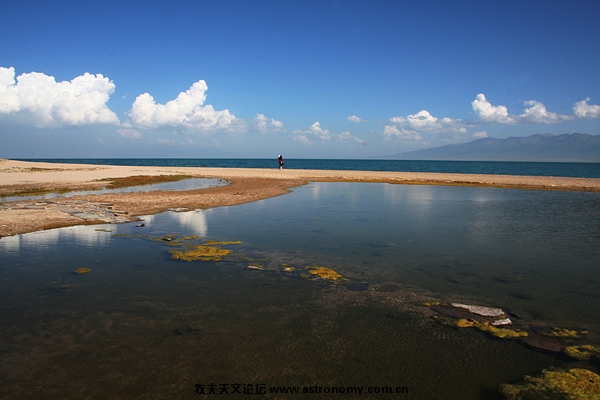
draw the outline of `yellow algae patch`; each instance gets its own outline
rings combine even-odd
[[[75,270],[74,271],[74,272],[81,275],[87,273],[91,272],[91,269],[87,268],[79,268]]]
[[[206,243],[204,244],[211,245],[238,245],[243,243],[240,241],[222,241],[208,240],[204,242]]]
[[[472,327],[476,326],[476,321],[472,320],[464,319],[460,319],[455,323],[457,327],[463,328]]]
[[[440,302],[436,301],[434,302],[426,302],[422,303],[423,306],[430,307],[440,305]]]
[[[538,399],[565,399],[592,400],[600,398],[600,376],[591,371],[584,369],[574,368],[567,371],[552,371],[544,370],[541,377],[535,377],[525,376],[525,382],[518,384],[505,384],[501,385],[501,392],[510,400],[535,398]]]
[[[317,266],[307,266],[306,269],[310,269],[309,273],[313,275],[316,275],[325,280],[332,280],[334,281],[342,277],[340,274],[331,269],[323,267]]]
[[[590,345],[581,345],[579,346],[568,346],[563,349],[564,353],[570,357],[579,360],[590,360],[593,356],[600,357],[600,348]]]
[[[555,337],[566,338],[579,338],[578,332],[574,330],[563,329],[554,327],[552,330],[549,334],[549,336]]]
[[[488,322],[482,322],[474,320],[466,319],[461,319],[455,322],[455,326],[462,328],[474,327],[482,331],[490,334],[496,337],[501,338],[516,338],[529,336],[527,332],[511,330],[512,329],[498,328],[492,325]]]
[[[174,259],[178,259],[186,261],[193,261],[197,260],[204,261],[219,261],[225,256],[231,253],[231,250],[224,249],[217,247],[213,246],[199,245],[192,249],[185,251],[170,250],[171,258]]]

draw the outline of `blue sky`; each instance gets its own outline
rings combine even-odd
[[[290,158],[365,158],[466,141],[488,136],[500,138],[545,133],[559,134],[576,132],[600,135],[600,1],[330,1],[326,0],[222,1],[50,1],[3,1],[0,7],[0,157],[18,158],[73,157],[227,157],[270,158],[281,154]]]

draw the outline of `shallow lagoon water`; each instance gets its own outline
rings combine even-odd
[[[127,193],[165,190],[163,191],[176,190],[193,190],[226,185],[225,181],[219,179],[199,178],[190,178],[177,181],[152,184],[112,189],[108,188],[93,190],[81,190],[62,193],[47,193],[43,195],[35,196],[6,196],[0,197],[0,201],[37,200],[41,199],[62,198],[76,196],[107,194]]]
[[[140,229],[133,224],[72,227],[0,239],[0,348],[2,352],[0,398],[78,398],[91,397],[140,398],[204,398],[194,393],[195,384],[264,384],[268,386],[377,386],[408,387],[410,399],[503,399],[497,391],[499,383],[520,381],[525,374],[539,373],[543,368],[580,365],[560,357],[539,353],[510,340],[494,340],[477,331],[453,329],[436,323],[421,304],[424,298],[501,307],[529,321],[596,331],[600,330],[600,194],[592,193],[354,183],[312,183],[279,197],[237,206],[142,217],[146,226]],[[187,262],[169,259],[170,242],[149,239],[175,233],[217,240],[240,240],[243,244],[227,246],[235,256],[220,262]],[[300,269],[308,265],[321,265],[335,270],[349,280],[336,284],[280,272],[283,263]],[[368,292],[346,291],[346,283],[365,283]],[[266,268],[262,271],[246,270],[248,258]],[[71,272],[78,267],[92,268],[90,273],[79,276]],[[321,398],[346,397],[321,394]],[[364,394],[359,398],[383,398]]]

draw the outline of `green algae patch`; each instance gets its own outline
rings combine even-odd
[[[331,269],[319,266],[307,266],[306,269],[308,269],[309,274],[318,276],[320,278],[326,280],[330,280],[335,281],[341,278],[342,276],[338,273],[335,271]]]
[[[210,245],[239,245],[243,243],[240,241],[219,241],[211,240],[207,240],[206,239],[205,244]]]
[[[170,247],[178,248],[170,250],[171,259],[187,261],[220,261],[226,256],[231,255],[232,251],[218,246],[231,245],[237,245],[243,243],[240,241],[225,241],[205,240],[195,235],[182,236],[176,233],[158,236],[154,236],[137,234],[116,234],[112,237],[120,237],[149,240],[150,241],[161,242]],[[252,261],[248,257],[247,260]]]
[[[4,196],[14,196],[18,197],[35,196],[39,196],[52,193],[57,193],[62,194],[70,192],[74,190],[67,187],[53,188],[31,187],[33,188],[29,188],[16,191],[3,195]]]
[[[121,188],[135,186],[139,186],[155,184],[159,183],[172,182],[193,178],[192,176],[186,175],[160,175],[156,176],[148,175],[138,175],[119,178],[106,178],[95,180],[101,182],[108,182],[105,188]]]
[[[91,269],[87,268],[79,268],[73,271],[73,272],[80,275],[85,274],[91,272]]]
[[[600,376],[591,371],[584,369],[575,368],[564,371],[560,370],[554,371],[544,370],[541,377],[537,377],[525,376],[523,383],[515,384],[505,384],[501,385],[500,391],[510,400],[532,399],[565,400],[596,400],[600,398]]]
[[[225,256],[231,253],[231,250],[225,249],[220,248],[215,246],[199,245],[194,248],[183,251],[175,250],[170,250],[169,252],[171,255],[171,259],[176,259],[190,262],[191,261],[219,261]]]
[[[460,319],[454,323],[458,328],[468,328],[473,327],[478,329],[495,337],[500,338],[516,338],[527,337],[529,333],[522,331],[516,331],[511,329],[501,328],[492,325],[488,322],[484,322],[471,319]]]
[[[180,239],[181,240],[183,241],[192,240],[198,239],[198,236],[194,235],[189,235],[191,236],[185,236]]]
[[[563,349],[563,352],[568,356],[574,359],[586,361],[592,359],[593,357],[600,358],[600,348],[592,345],[582,345],[578,346],[568,346]]]

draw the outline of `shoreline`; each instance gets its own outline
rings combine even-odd
[[[7,196],[17,191],[35,188],[56,191],[63,189],[86,189],[103,188],[106,184],[97,180],[109,178],[120,178],[139,175],[187,175],[191,178],[214,178],[229,181],[228,186],[184,191],[160,191],[76,196],[43,200],[19,200],[0,203],[0,238],[14,235],[67,226],[134,221],[136,215],[149,215],[171,210],[178,211],[236,205],[282,195],[289,192],[291,188],[301,186],[311,182],[377,182],[395,184],[439,185],[452,186],[489,187],[520,189],[600,192],[600,178],[581,178],[534,176],[407,172],[322,170],[289,170],[246,168],[103,166],[83,164],[64,164],[0,159],[0,195]]]

